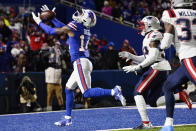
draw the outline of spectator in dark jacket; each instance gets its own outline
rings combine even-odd
[[[101,59],[102,65],[102,69],[118,69],[119,62],[118,53],[114,48],[114,44],[113,42],[109,42],[108,45],[108,50],[104,51],[103,54],[102,58]]]
[[[131,53],[132,54],[137,55],[137,54],[133,47],[130,46],[129,40],[125,39],[123,42],[123,44],[120,50],[121,51],[126,51]],[[126,59],[124,58],[122,58],[121,63],[121,67],[128,65],[129,65],[133,64],[132,60],[126,61]]]
[[[12,32],[5,24],[3,19],[0,19],[0,34],[2,34],[3,38],[2,42],[3,41],[5,43],[7,43],[10,38],[12,34]]]

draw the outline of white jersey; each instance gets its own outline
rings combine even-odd
[[[196,11],[191,9],[170,9],[164,11],[162,17],[162,21],[173,25],[174,27],[175,32],[174,45],[179,56],[180,60],[196,56]]]
[[[163,37],[162,33],[158,31],[152,31],[146,35],[143,41],[143,45],[142,47],[143,55],[146,57],[144,58],[148,57],[148,56],[150,52],[151,46],[150,48],[150,43],[153,41],[157,40],[161,40]],[[159,52],[156,62],[151,65],[151,66],[153,69],[162,70],[171,70],[171,67],[169,63],[165,58],[165,54],[164,51],[159,51]]]

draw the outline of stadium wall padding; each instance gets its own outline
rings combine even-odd
[[[26,75],[30,77],[35,84],[36,86],[38,99],[38,103],[40,103],[41,107],[46,107],[47,94],[46,90],[45,75],[42,71],[38,73],[33,73],[17,74],[13,73],[7,74],[0,74],[0,100],[1,104],[0,109],[0,114],[11,113],[17,113],[19,109],[19,96],[16,95],[16,92],[20,84],[22,78]],[[107,89],[112,89],[115,85],[119,85],[122,86],[122,90],[124,95],[129,103],[133,102],[133,92],[134,86],[138,80],[139,76],[137,76],[133,73],[129,73],[127,74],[122,71],[114,70],[96,70],[92,72],[92,88],[95,87],[99,87]],[[72,72],[68,72],[68,73],[63,75],[62,78],[63,96],[65,102],[65,96],[64,87],[71,73]],[[53,105],[56,107],[57,103],[56,99],[54,103],[53,101]]]

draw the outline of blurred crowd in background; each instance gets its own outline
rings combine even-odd
[[[161,18],[163,10],[170,8],[170,0],[77,0],[78,3],[82,6],[86,8],[88,8],[96,10],[110,16],[113,16],[114,18],[118,18],[121,20],[125,20],[131,22],[135,24],[145,16],[150,15],[157,16],[155,17]],[[72,2],[74,1],[70,0],[68,1]]]
[[[48,67],[48,63],[49,59],[45,54],[49,51],[52,46],[59,45],[63,53],[62,58],[62,67],[64,71],[72,69],[72,64],[70,60],[69,52],[69,44],[67,41],[67,35],[62,35],[58,37],[46,34],[36,25],[32,19],[31,14],[24,8],[20,8],[12,6],[6,7],[0,4],[0,60],[1,58],[0,67],[0,72],[39,72],[43,71]],[[162,11],[170,6],[169,0],[104,0],[78,0],[78,4],[79,4],[87,8],[95,9],[105,14],[109,15],[125,20],[135,23],[140,20],[147,15],[154,15],[160,18]],[[129,42],[126,38],[122,43],[115,43],[107,40],[103,38],[99,39],[99,38],[96,34],[92,34],[91,38],[89,42],[89,51],[92,61],[94,65],[94,69],[119,69],[126,65],[133,63],[130,61],[126,63],[125,60],[119,59],[118,54],[119,51],[128,51],[134,54],[137,54]],[[114,46],[116,44],[122,44],[122,49],[115,49]]]
[[[0,60],[1,58],[0,67],[0,72],[40,72],[45,70],[49,65],[49,59],[46,54],[50,51],[50,48],[59,44],[63,54],[61,58],[62,62],[62,67],[64,71],[72,69],[72,64],[70,60],[69,51],[69,44],[67,40],[67,35],[63,35],[59,36],[48,35],[41,30],[34,22],[30,13],[24,8],[20,8],[12,6],[7,7],[3,7],[1,4],[0,13]],[[125,65],[125,61],[118,58],[119,48],[117,51],[114,47],[115,44],[119,44],[111,41],[108,41],[103,38],[99,39],[96,34],[92,34],[91,38],[89,42],[89,52],[92,59],[94,65],[94,69],[119,69]],[[119,50],[126,50],[136,54],[135,50],[131,47],[129,42],[126,38],[121,44],[124,46]],[[51,22],[47,24],[52,24]]]

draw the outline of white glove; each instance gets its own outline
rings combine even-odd
[[[143,68],[139,65],[131,65],[129,66],[125,66],[122,68],[126,73],[138,71],[136,70],[139,70]]]
[[[35,22],[39,25],[42,20],[40,18],[40,14],[39,12],[37,17],[34,12],[32,12],[32,16]]]
[[[132,54],[126,51],[121,51],[123,52],[119,52],[118,56],[119,54],[119,57],[124,58],[126,58],[126,62],[130,60],[131,59],[132,59],[131,55]]]
[[[41,9],[40,7],[41,11],[46,11],[50,9],[46,6],[48,5],[42,5]],[[56,13],[55,12],[55,10],[56,8],[55,6],[52,10],[52,12]]]

